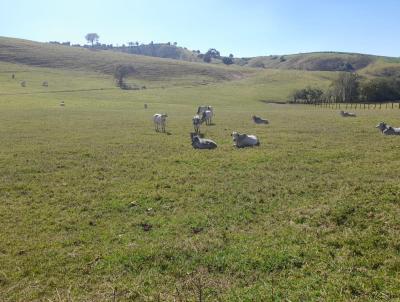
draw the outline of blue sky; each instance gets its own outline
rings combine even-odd
[[[149,42],[175,42],[190,49],[205,51],[209,48],[216,48],[223,54],[233,53],[237,57],[276,54],[285,54],[316,51],[341,51],[367,53],[400,57],[400,0],[305,0],[301,1],[289,0],[267,0],[263,1],[249,0],[203,0],[195,1],[187,0],[153,1],[119,0],[67,0],[0,0],[0,36],[16,37],[45,42],[52,40],[85,43],[84,37],[87,32],[97,32],[102,43],[124,44],[130,41]]]

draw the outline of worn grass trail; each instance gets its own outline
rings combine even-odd
[[[182,87],[173,85],[144,90],[131,92],[112,90],[49,94],[13,95],[2,96],[0,104],[0,301],[50,300],[54,301],[133,300],[144,301],[198,299],[200,287],[206,300],[253,301],[290,300],[358,301],[395,300],[400,298],[399,183],[399,137],[384,137],[373,127],[382,119],[395,126],[399,114],[397,110],[361,110],[356,119],[342,119],[335,110],[301,106],[266,104],[259,100],[272,100],[290,87],[301,85],[302,73],[277,88],[273,81],[262,81],[285,75],[268,71],[256,77],[217,85]],[[193,150],[190,144],[191,119],[198,104],[209,103],[215,107],[215,126],[203,127],[206,136],[215,140],[219,146],[213,151]],[[259,148],[238,150],[233,148],[230,133],[234,130],[255,134],[262,140]],[[83,82],[65,72],[64,77],[71,80],[68,88],[83,89],[111,86],[109,78]],[[151,117],[154,112],[168,112],[167,135],[154,132]],[[253,124],[250,117],[254,112],[269,119],[271,124],[265,127]],[[2,91],[22,91],[1,75],[0,80],[13,87]],[[325,76],[321,73],[307,73],[308,81]],[[60,99],[66,102],[66,108],[59,107]],[[149,103],[149,109],[142,108],[144,103]]]

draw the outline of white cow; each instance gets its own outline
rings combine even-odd
[[[211,125],[212,122],[213,112],[214,111],[208,110],[204,111],[203,110],[202,117],[202,122],[206,122],[206,125]]]
[[[263,119],[263,118],[253,115],[252,117],[253,121],[257,124],[269,124],[269,121],[267,119]]]
[[[201,105],[203,106],[199,106],[197,112],[198,115],[202,115],[204,111],[205,112],[207,110],[209,110],[213,112],[213,107],[208,105]]]
[[[165,132],[166,120],[166,119],[168,116],[168,115],[164,113],[160,114],[158,113],[153,115],[153,119],[155,127],[155,131],[158,132],[161,130],[161,132]]]
[[[377,128],[379,128],[384,135],[400,135],[400,128],[395,128],[388,125],[384,122],[380,122],[376,127]]]
[[[209,139],[202,138],[198,135],[193,135],[191,132],[191,135],[192,145],[194,149],[213,149],[217,148],[217,145],[213,140]]]
[[[202,119],[199,115],[195,115],[192,119],[192,121],[195,133],[200,133],[200,127],[202,123]]]
[[[231,135],[233,138],[234,146],[241,148],[247,147],[258,146],[260,145],[260,141],[259,140],[255,135],[239,134],[239,133],[235,131]]]
[[[356,117],[356,114],[354,113],[342,111],[340,111],[341,116],[344,117]]]

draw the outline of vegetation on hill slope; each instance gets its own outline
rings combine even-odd
[[[364,68],[375,61],[377,57],[368,55],[358,54],[336,53],[331,53],[328,52],[324,53],[313,53],[278,56],[257,57],[249,59],[246,65],[253,67],[288,69],[296,69],[316,71],[355,71]]]
[[[0,37],[0,61],[43,67],[85,70],[90,70],[103,73],[112,74],[117,66],[123,64],[130,64],[134,66],[137,73],[136,77],[149,80],[158,80],[156,79],[187,77],[193,75],[200,76],[212,81],[217,81],[235,79],[240,78],[253,71],[249,69],[211,65],[164,59],[99,50],[70,47],[45,43],[40,43],[24,40]]]

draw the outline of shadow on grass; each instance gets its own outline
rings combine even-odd
[[[265,104],[273,104],[284,105],[288,103],[284,101],[279,101],[263,100],[259,100],[259,102],[261,102]]]

